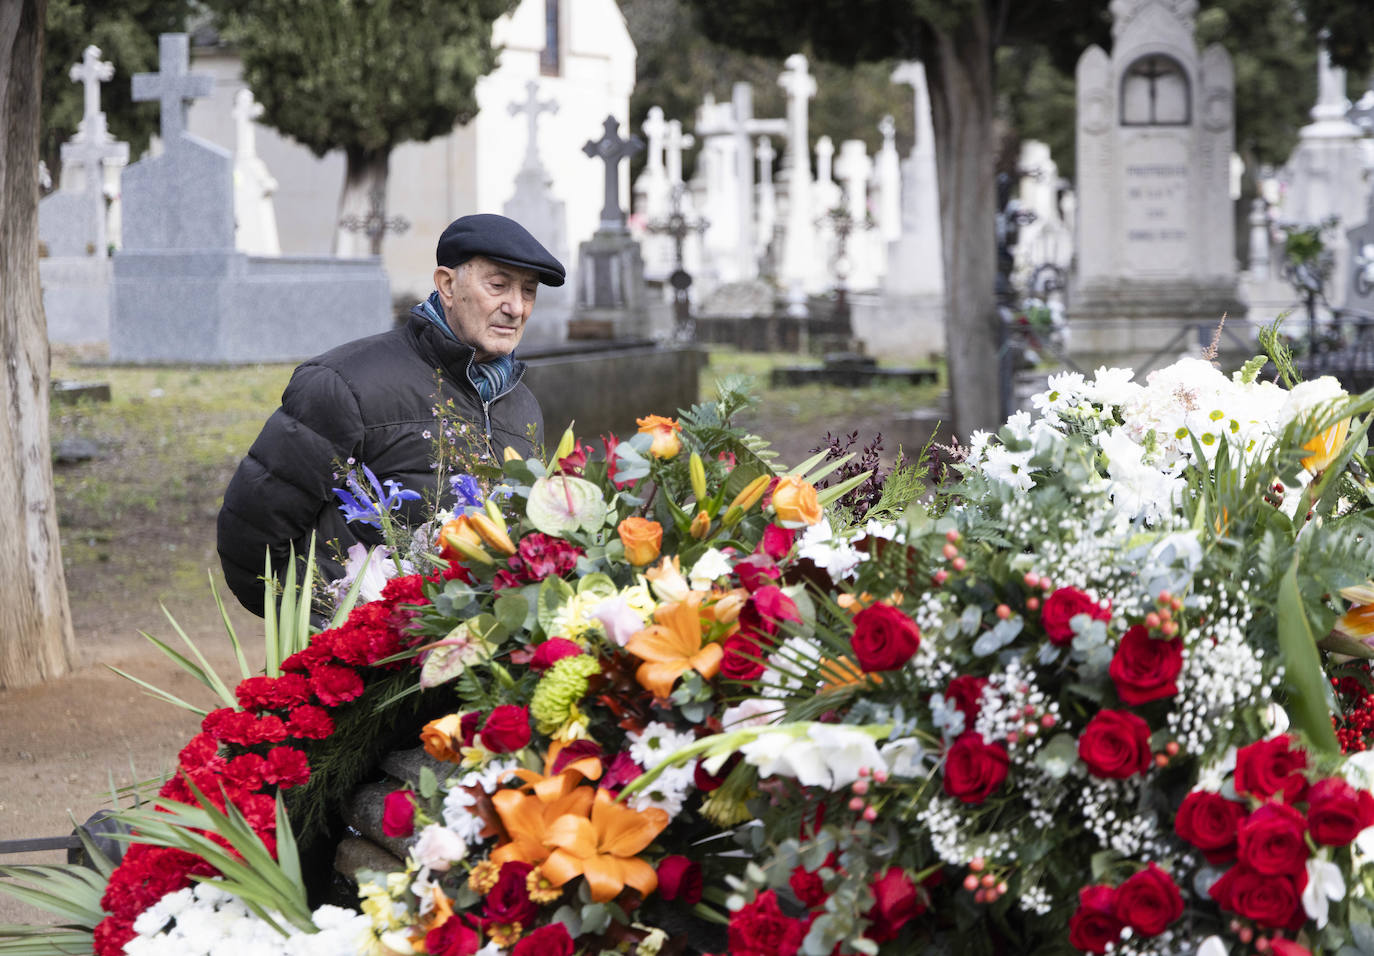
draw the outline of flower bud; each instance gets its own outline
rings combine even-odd
[[[517,450],[510,446],[505,446],[503,453],[503,461],[508,462],[518,460],[522,460],[522,457]]]
[[[689,470],[691,486],[699,504],[705,501],[707,494],[706,478],[703,461],[697,452],[692,452],[689,463]]]
[[[572,453],[576,447],[576,440],[572,425],[570,424],[563,434],[556,448],[551,460],[556,463],[561,459]]]
[[[690,533],[693,538],[697,540],[703,539],[706,535],[709,529],[711,521],[709,516],[705,511],[701,511],[696,515],[691,524],[690,529]]]
[[[750,509],[759,502],[766,491],[771,479],[765,474],[755,478],[739,492],[728,507],[722,522],[726,527],[731,527],[739,522]]]
[[[482,549],[482,538],[472,524],[471,517],[464,515],[455,518],[445,523],[441,529],[439,539],[442,557],[451,562],[469,558],[483,564],[493,564],[493,559]]]
[[[517,549],[506,530],[494,521],[485,513],[475,513],[468,516],[469,522],[487,545],[507,555],[514,555]]]

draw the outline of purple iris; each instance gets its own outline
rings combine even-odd
[[[381,529],[381,514],[398,509],[403,501],[420,499],[421,495],[417,492],[402,488],[399,482],[391,479],[381,482],[367,465],[361,465],[362,470],[371,488],[364,487],[355,471],[350,471],[346,482],[348,490],[337,488],[331,489],[341,502],[339,508],[348,523],[359,522]]]
[[[449,478],[451,491],[455,498],[455,511],[464,511],[469,508],[480,508],[483,504],[483,496],[481,488],[475,478],[467,473]]]

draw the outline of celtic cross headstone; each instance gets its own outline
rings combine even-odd
[[[622,160],[637,153],[644,148],[644,142],[639,137],[631,135],[627,140],[618,134],[619,122],[609,114],[603,122],[603,136],[598,140],[589,140],[583,147],[583,152],[590,157],[603,159],[604,165],[605,199],[601,213],[600,229],[604,231],[625,231],[625,218],[619,204],[619,165]]]

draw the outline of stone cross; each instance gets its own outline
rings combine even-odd
[[[411,224],[406,218],[398,216],[387,219],[385,215],[385,187],[379,187],[369,191],[369,209],[365,216],[358,216],[351,213],[339,219],[339,227],[346,231],[368,236],[371,256],[381,255],[381,243],[386,234],[401,234],[408,230]]]
[[[664,165],[664,144],[667,127],[662,108],[654,105],[648,110],[646,118],[640,127],[647,139],[647,169],[654,175],[662,173]]]
[[[254,99],[251,89],[243,88],[236,93],[232,115],[236,123],[236,155],[243,157],[256,156],[255,131],[253,121],[262,115],[264,107]]]
[[[877,216],[879,229],[884,241],[889,242],[899,239],[901,234],[901,182],[900,161],[895,144],[895,123],[891,115],[883,116],[878,128],[884,140],[875,162],[877,166],[878,193]]]
[[[1346,96],[1346,70],[1332,65],[1327,45],[1323,42],[1319,47],[1318,56],[1318,101],[1309,113],[1314,121],[1333,120],[1344,120],[1350,104]]]
[[[684,268],[684,242],[689,235],[703,233],[710,224],[704,219],[691,219],[684,209],[687,187],[680,182],[673,186],[671,193],[671,211],[667,219],[650,222],[647,227],[648,232],[667,235],[673,240],[675,269],[669,280],[674,292],[675,333],[680,337],[691,338],[692,328],[688,291],[693,280]]]
[[[98,133],[94,128],[98,122],[103,126],[103,115],[100,109],[100,83],[110,81],[114,74],[113,63],[100,60],[101,50],[93,45],[89,45],[84,49],[82,62],[71,67],[69,75],[72,81],[82,83],[84,88],[84,109],[78,139],[83,133],[86,138],[99,139]],[[99,115],[102,120],[94,119]]]
[[[583,147],[583,152],[589,157],[602,159],[605,166],[605,198],[601,215],[600,230],[625,231],[624,214],[619,205],[619,165],[621,160],[633,155],[645,147],[643,141],[633,135],[627,139],[620,138],[618,131],[618,122],[612,114],[603,121],[603,136],[598,140],[589,140]]]
[[[537,81],[531,80],[526,84],[527,96],[524,102],[513,102],[507,105],[510,116],[526,113],[528,126],[527,147],[523,163],[525,168],[538,168],[542,166],[538,151],[538,120],[542,113],[557,114],[559,104],[553,100],[538,100],[538,94],[540,87]]]
[[[695,146],[695,138],[690,134],[683,134],[680,120],[668,120],[665,141],[665,157],[666,169],[669,183],[674,186],[682,183],[682,151]]]
[[[160,135],[167,148],[172,148],[186,130],[188,105],[191,100],[210,96],[214,79],[206,74],[189,73],[189,37],[183,33],[165,33],[159,37],[159,72],[135,74],[133,78],[133,100],[138,101],[159,100],[161,105]]]
[[[758,164],[757,241],[761,251],[765,250],[772,241],[776,225],[776,194],[772,174],[772,166],[776,154],[769,136],[759,136],[754,154]]]
[[[785,59],[785,70],[777,80],[788,96],[787,114],[788,140],[783,167],[788,176],[788,218],[779,277],[787,288],[789,314],[796,316],[806,315],[805,284],[812,276],[812,237],[814,230],[810,191],[811,183],[809,145],[809,101],[817,91],[816,81],[809,75],[807,60],[803,54],[794,54]]]

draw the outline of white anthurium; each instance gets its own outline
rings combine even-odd
[[[1327,860],[1312,858],[1307,861],[1307,870],[1308,880],[1301,897],[1305,913],[1315,921],[1318,929],[1324,928],[1329,918],[1329,901],[1339,901],[1345,897],[1346,887],[1340,868]]]

